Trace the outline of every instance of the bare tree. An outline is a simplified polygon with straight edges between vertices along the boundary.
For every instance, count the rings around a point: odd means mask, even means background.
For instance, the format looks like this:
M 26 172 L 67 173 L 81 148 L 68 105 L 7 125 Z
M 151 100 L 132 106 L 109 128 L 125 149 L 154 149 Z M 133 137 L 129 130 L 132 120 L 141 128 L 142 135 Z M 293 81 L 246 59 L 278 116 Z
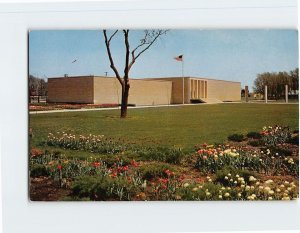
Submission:
M 121 85 L 122 92 L 121 107 L 121 113 L 120 118 L 126 118 L 130 85 L 129 78 L 129 73 L 132 67 L 140 56 L 152 46 L 159 37 L 167 33 L 168 30 L 144 30 L 144 37 L 140 41 L 140 42 L 134 49 L 130 50 L 129 34 L 130 30 L 126 29 L 123 30 L 125 47 L 126 49 L 125 61 L 124 74 L 122 78 L 120 74 L 115 65 L 111 50 L 110 44 L 113 37 L 117 34 L 119 30 L 115 30 L 109 37 L 107 33 L 107 30 L 103 30 L 108 57 L 110 62 L 110 66 Z

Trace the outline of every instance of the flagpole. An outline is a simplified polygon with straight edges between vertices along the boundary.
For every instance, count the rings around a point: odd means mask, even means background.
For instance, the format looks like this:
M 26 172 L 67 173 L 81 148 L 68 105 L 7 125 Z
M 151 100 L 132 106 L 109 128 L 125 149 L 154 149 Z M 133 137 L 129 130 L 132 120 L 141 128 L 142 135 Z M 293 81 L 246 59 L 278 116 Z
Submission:
M 184 99 L 185 95 L 185 91 L 184 78 L 184 60 L 182 60 L 182 83 L 183 89 L 182 93 L 183 103 L 182 104 L 186 103 L 185 102 L 185 97 Z

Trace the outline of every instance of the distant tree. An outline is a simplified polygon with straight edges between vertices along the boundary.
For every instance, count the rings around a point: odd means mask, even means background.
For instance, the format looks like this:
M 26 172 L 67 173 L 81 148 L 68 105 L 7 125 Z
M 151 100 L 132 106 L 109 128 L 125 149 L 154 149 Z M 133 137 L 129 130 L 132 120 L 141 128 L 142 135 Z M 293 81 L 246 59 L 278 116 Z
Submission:
M 122 94 L 121 105 L 121 113 L 120 118 L 126 118 L 130 85 L 129 78 L 129 73 L 132 67 L 140 56 L 153 45 L 158 38 L 163 35 L 167 33 L 168 30 L 144 30 L 144 37 L 140 39 L 140 42 L 134 49 L 130 50 L 129 34 L 130 30 L 124 28 L 123 32 L 125 47 L 125 61 L 124 74 L 122 78 L 119 71 L 115 65 L 111 50 L 110 44 L 112 39 L 119 32 L 116 29 L 109 37 L 107 34 L 107 30 L 103 30 L 105 41 L 106 48 L 111 68 L 114 72 L 116 77 L 121 85 Z
M 297 68 L 294 70 L 290 71 L 289 76 L 290 74 L 291 80 L 291 92 L 294 94 L 298 93 L 299 89 L 299 69 Z
M 241 89 L 241 96 L 244 97 L 245 97 L 245 89 Z
M 46 96 L 47 94 L 47 82 L 43 79 L 36 77 L 32 75 L 29 75 L 28 85 L 29 97 L 29 102 L 30 100 L 30 96 Z
M 265 86 L 268 86 L 268 97 L 275 98 L 273 99 L 278 99 L 282 96 L 284 95 L 285 89 L 285 85 L 289 85 L 289 90 L 292 91 L 298 90 L 298 85 L 299 81 L 298 74 L 298 68 L 294 70 L 289 72 L 290 73 L 284 72 L 276 72 L 278 73 L 272 72 L 274 73 L 267 72 L 260 74 L 257 75 L 257 77 L 254 82 L 254 86 L 253 88 L 255 93 L 265 94 L 264 93 Z

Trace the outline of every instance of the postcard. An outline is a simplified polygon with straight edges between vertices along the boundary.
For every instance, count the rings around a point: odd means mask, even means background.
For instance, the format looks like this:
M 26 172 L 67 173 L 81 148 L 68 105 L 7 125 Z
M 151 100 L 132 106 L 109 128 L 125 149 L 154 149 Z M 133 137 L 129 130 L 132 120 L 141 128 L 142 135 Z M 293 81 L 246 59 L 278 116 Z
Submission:
M 278 29 L 221 29 L 217 30 L 181 29 L 151 29 L 139 30 L 125 29 L 113 30 L 98 30 L 30 30 L 29 37 L 28 111 L 29 115 L 28 135 L 29 141 L 29 196 L 31 201 L 257 201 L 294 200 L 299 198 L 299 104 L 298 30 Z

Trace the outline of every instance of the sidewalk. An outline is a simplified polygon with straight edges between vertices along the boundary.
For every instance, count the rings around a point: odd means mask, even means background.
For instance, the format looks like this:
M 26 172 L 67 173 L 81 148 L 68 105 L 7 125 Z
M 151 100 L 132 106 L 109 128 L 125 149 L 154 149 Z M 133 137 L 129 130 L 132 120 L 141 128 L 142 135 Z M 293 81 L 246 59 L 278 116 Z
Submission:
M 133 107 L 129 106 L 128 109 L 133 109 L 150 108 L 169 107 L 174 107 L 193 106 L 197 105 L 199 106 L 206 105 L 225 104 L 267 104 L 264 102 L 247 102 L 249 103 L 243 102 L 223 102 L 221 103 L 210 103 L 190 104 L 180 104 L 164 105 L 138 106 Z M 111 107 L 109 108 L 93 108 L 87 109 L 89 108 L 83 109 L 85 108 L 79 109 L 65 109 L 57 110 L 39 111 L 30 111 L 29 114 L 57 113 L 72 112 L 77 112 L 96 111 L 115 110 L 120 110 L 120 107 Z M 274 104 L 282 105 L 285 104 L 298 104 L 300 103 L 296 103 L 274 102 L 268 102 L 267 105 Z

